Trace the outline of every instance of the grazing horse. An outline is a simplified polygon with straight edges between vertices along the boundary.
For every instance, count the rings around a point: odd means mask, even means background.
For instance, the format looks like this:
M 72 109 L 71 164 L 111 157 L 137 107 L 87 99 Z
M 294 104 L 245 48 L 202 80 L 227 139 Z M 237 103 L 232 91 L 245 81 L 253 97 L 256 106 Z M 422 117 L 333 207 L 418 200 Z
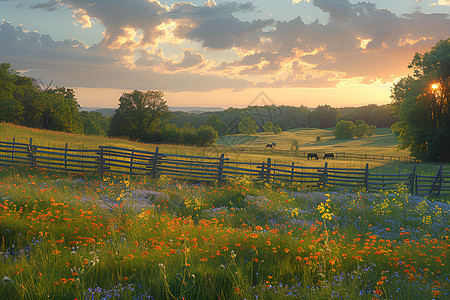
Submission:
M 318 155 L 315 153 L 308 153 L 307 156 L 308 161 L 310 159 L 314 159 L 314 157 L 317 161 L 318 159 Z
M 266 149 L 269 148 L 273 148 L 277 145 L 276 144 L 274 141 L 272 144 L 268 144 L 266 145 Z
M 327 158 L 334 159 L 334 154 L 332 153 L 325 153 L 324 157 L 322 158 L 325 159 Z

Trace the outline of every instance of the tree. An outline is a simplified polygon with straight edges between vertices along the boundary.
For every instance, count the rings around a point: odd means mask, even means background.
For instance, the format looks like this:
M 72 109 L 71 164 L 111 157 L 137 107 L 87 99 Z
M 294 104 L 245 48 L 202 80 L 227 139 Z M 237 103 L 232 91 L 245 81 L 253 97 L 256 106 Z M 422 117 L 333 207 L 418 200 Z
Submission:
M 273 122 L 267 121 L 263 127 L 264 132 L 273 132 L 274 130 L 274 124 L 272 123 Z
M 424 161 L 450 162 L 450 109 L 449 105 L 450 69 L 450 38 L 437 43 L 430 51 L 423 54 L 416 53 L 408 67 L 413 70 L 413 75 L 403 77 L 393 86 L 391 93 L 393 113 L 398 117 L 399 121 L 392 126 L 393 131 L 401 143 L 400 149 L 409 149 L 410 155 Z
M 239 122 L 239 132 L 243 134 L 255 134 L 257 131 L 258 127 L 256 123 L 252 117 L 248 116 L 244 118 Z
M 364 136 L 370 136 L 374 134 L 374 130 L 376 127 L 372 125 L 364 124 L 366 123 L 362 120 L 357 120 L 354 124 L 352 132 L 353 132 L 353 136 L 355 136 L 358 138 L 360 138 Z
M 146 92 L 135 90 L 130 93 L 124 93 L 119 100 L 119 107 L 115 112 L 110 122 L 109 135 L 116 136 L 127 137 L 141 141 L 143 141 L 155 139 L 157 126 L 160 122 L 162 117 L 168 114 L 169 110 L 166 101 L 162 98 L 164 94 L 160 91 L 146 91 Z
M 349 139 L 353 138 L 353 122 L 349 121 L 345 121 L 341 120 L 342 121 L 339 121 L 334 130 L 334 134 L 336 139 Z
M 197 144 L 200 146 L 204 146 L 212 144 L 218 139 L 218 134 L 216 130 L 213 127 L 205 125 L 201 125 L 196 131 L 197 139 Z
M 218 115 L 216 114 L 214 114 L 204 121 L 204 125 L 210 126 L 216 130 L 219 135 L 223 135 L 226 134 L 227 128 L 227 126 L 225 122 L 220 121 Z
M 84 129 L 83 133 L 87 135 L 100 135 L 105 136 L 109 126 L 109 117 L 104 117 L 101 113 L 97 112 L 80 111 L 80 115 L 81 119 Z
M 320 105 L 311 113 L 312 115 L 312 119 L 314 119 L 318 121 L 320 128 L 328 128 L 333 127 L 335 126 L 337 121 L 338 111 L 334 108 L 333 108 L 329 105 Z
M 273 130 L 274 134 L 278 134 L 282 132 L 282 130 L 280 126 L 278 125 L 277 125 L 273 127 Z

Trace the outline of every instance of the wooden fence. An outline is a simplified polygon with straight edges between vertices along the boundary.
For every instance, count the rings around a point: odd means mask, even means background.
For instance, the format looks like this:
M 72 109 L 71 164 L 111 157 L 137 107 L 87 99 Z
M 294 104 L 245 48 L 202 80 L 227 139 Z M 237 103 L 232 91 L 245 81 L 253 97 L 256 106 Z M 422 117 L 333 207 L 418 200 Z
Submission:
M 281 164 L 273 163 L 270 157 L 262 163 L 229 161 L 223 154 L 217 157 L 179 155 L 160 153 L 158 146 L 154 152 L 107 146 L 101 146 L 97 149 L 91 150 L 70 149 L 67 143 L 64 148 L 48 147 L 33 145 L 31 138 L 29 144 L 16 143 L 14 138 L 12 143 L 0 141 L 0 166 L 13 166 L 24 165 L 71 173 L 78 172 L 84 173 L 97 172 L 102 178 L 105 174 L 112 173 L 134 175 L 146 175 L 154 177 L 161 175 L 166 175 L 187 180 L 206 181 L 223 180 L 234 177 L 249 176 L 252 180 L 263 181 L 274 184 L 287 183 L 299 183 L 311 186 L 362 188 L 367 191 L 372 192 L 384 190 L 396 190 L 401 186 L 408 187 L 410 194 L 423 195 L 433 195 L 437 196 L 450 195 L 450 172 L 444 172 L 441 165 L 435 176 L 416 175 L 416 166 L 410 173 L 388 174 L 375 174 L 370 172 L 368 162 L 364 169 L 336 168 L 331 168 L 326 161 L 323 167 L 310 167 L 291 164 Z

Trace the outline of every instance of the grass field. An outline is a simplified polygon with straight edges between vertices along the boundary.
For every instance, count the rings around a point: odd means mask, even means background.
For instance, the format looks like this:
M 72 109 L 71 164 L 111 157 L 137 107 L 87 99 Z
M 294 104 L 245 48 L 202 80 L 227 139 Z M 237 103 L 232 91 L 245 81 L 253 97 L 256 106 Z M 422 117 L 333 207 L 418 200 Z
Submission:
M 100 181 L 96 174 L 67 175 L 22 167 L 0 170 L 0 299 L 303 299 L 449 299 L 449 235 L 450 205 L 447 199 L 429 199 L 409 196 L 404 188 L 393 194 L 369 194 L 358 190 L 306 188 L 299 185 L 274 187 L 265 183 L 256 183 L 244 177 L 221 183 L 201 184 L 176 181 L 164 175 L 154 179 L 146 177 L 109 176 Z M 74 148 L 95 148 L 101 145 L 112 145 L 129 148 L 151 150 L 157 146 L 115 139 L 74 135 L 0 124 L 0 140 L 27 142 L 31 136 L 35 145 L 62 147 L 67 142 Z M 370 149 L 393 147 L 392 136 L 381 130 L 372 140 L 343 141 L 347 148 L 353 143 L 371 144 Z M 160 145 L 161 152 L 184 154 L 218 155 L 213 150 L 195 147 Z M 267 150 L 258 155 L 235 152 L 230 149 L 225 156 L 246 161 L 261 161 L 268 157 Z M 306 129 L 283 133 L 287 136 L 305 136 L 305 144 L 316 148 L 315 137 L 318 131 Z M 377 162 L 373 167 L 393 171 L 410 168 L 413 164 Z M 273 160 L 323 165 L 323 161 L 313 162 L 301 158 L 274 156 Z M 321 145 L 326 147 L 339 143 L 323 133 Z M 337 160 L 329 164 L 354 166 L 366 163 Z M 420 164 L 419 168 L 436 171 L 436 165 Z M 260 138 L 263 145 L 272 137 L 262 134 Z M 280 148 L 290 145 L 279 140 Z
M 227 136 L 219 138 L 217 144 L 221 146 L 236 146 L 259 147 L 262 149 L 268 144 L 275 142 L 277 149 L 285 149 L 287 150 L 292 148 L 293 141 L 297 142 L 299 146 L 298 150 L 304 152 L 317 152 L 321 153 L 330 152 L 366 153 L 371 154 L 379 154 L 381 149 L 385 155 L 400 156 L 409 156 L 406 150 L 398 150 L 398 141 L 389 128 L 383 128 L 377 129 L 374 136 L 357 139 L 338 140 L 334 138 L 333 129 L 321 129 L 303 128 L 301 129 L 295 129 L 284 131 L 279 134 L 267 133 L 260 133 L 253 135 L 237 135 Z M 321 138 L 320 142 L 315 141 L 317 136 Z
M 20 168 L 0 171 L 0 299 L 7 299 L 321 299 L 449 299 L 449 204 L 409 196 L 401 192 L 389 195 L 363 193 L 359 191 L 307 189 L 296 186 L 273 187 L 243 178 L 223 184 L 192 184 L 174 181 L 164 175 L 156 180 L 146 178 L 110 177 L 100 181 L 94 177 L 76 177 Z

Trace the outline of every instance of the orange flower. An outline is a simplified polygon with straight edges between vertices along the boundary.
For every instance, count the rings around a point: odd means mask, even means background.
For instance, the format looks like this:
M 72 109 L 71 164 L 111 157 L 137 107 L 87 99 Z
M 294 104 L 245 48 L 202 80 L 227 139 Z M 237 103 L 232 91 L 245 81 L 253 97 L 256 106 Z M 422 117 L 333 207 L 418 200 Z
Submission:
M 61 281 L 62 283 L 66 283 L 68 281 L 64 278 L 62 278 Z
M 272 243 L 268 240 L 267 239 L 266 243 L 269 247 L 271 244 Z
M 383 281 L 379 281 L 378 280 L 377 285 L 382 285 L 383 283 Z
M 38 273 L 37 276 L 42 276 L 43 274 L 42 273 Z
M 287 249 L 284 249 L 285 253 L 289 253 L 289 249 L 285 248 Z
M 376 294 L 381 296 L 383 293 L 381 290 L 378 289 L 374 291 Z

